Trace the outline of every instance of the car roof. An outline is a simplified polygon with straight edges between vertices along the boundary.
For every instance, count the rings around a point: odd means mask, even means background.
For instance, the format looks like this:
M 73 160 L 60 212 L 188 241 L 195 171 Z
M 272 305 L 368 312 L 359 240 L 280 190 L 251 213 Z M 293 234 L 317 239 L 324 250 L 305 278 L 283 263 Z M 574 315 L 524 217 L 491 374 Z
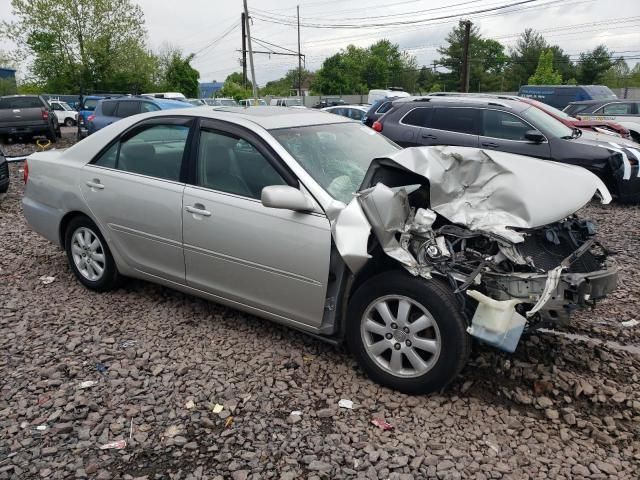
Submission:
M 394 106 L 401 106 L 413 104 L 418 105 L 424 104 L 445 105 L 472 106 L 491 106 L 519 112 L 528 109 L 531 105 L 518 100 L 502 97 L 496 97 L 468 94 L 459 94 L 461 95 L 441 96 L 414 96 L 398 99 L 393 102 Z
M 369 105 L 349 104 L 344 104 L 340 105 L 335 105 L 326 107 L 322 110 L 326 110 L 340 108 L 354 108 L 362 110 L 367 110 L 371 107 Z
M 586 100 L 570 102 L 569 105 L 593 105 L 600 104 L 621 103 L 627 103 L 631 101 L 638 101 L 640 100 L 628 99 L 614 99 L 611 98 L 607 99 L 600 99 Z
M 346 123 L 352 122 L 352 120 L 345 117 L 329 115 L 322 111 L 316 110 L 269 106 L 253 106 L 251 107 L 192 107 L 187 110 L 180 110 L 180 114 L 188 115 L 193 114 L 194 116 L 233 120 L 233 118 L 239 118 L 250 121 L 258 125 L 267 130 L 303 126 L 308 126 L 325 124 Z

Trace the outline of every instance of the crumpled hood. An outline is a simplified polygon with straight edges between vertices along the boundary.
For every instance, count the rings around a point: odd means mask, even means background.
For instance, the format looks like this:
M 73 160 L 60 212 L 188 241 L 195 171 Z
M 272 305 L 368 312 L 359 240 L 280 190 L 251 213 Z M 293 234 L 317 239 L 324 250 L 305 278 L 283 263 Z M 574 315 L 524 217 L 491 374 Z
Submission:
M 334 240 L 339 251 L 352 271 L 359 269 L 368 259 L 366 239 L 371 226 L 375 227 L 385 212 L 381 212 L 377 220 L 360 208 L 367 189 L 376 185 L 385 174 L 381 171 L 388 167 L 415 173 L 427 179 L 430 185 L 430 208 L 450 221 L 468 228 L 493 233 L 513 243 L 523 242 L 523 235 L 509 228 L 535 228 L 558 221 L 576 212 L 598 194 L 603 203 L 610 203 L 611 196 L 603 182 L 595 175 L 583 168 L 512 154 L 465 147 L 421 147 L 405 149 L 387 158 L 374 160 L 366 175 L 360 192 L 344 210 L 348 213 L 336 212 L 332 221 Z M 340 231 L 348 232 L 361 231 L 359 236 L 338 235 Z

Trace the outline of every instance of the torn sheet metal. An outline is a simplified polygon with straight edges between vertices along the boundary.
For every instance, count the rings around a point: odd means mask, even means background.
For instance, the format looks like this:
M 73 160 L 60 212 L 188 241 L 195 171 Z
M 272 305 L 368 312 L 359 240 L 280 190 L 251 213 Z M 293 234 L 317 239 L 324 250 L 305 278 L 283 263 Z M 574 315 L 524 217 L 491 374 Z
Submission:
M 595 175 L 583 168 L 514 154 L 463 147 L 421 147 L 402 150 L 387 159 L 375 159 L 369 170 L 376 169 L 382 162 L 389 160 L 409 171 L 414 172 L 428 179 L 430 183 L 430 208 L 454 223 L 467 226 L 470 230 L 479 230 L 494 233 L 515 243 L 523 242 L 523 236 L 508 227 L 534 228 L 558 221 L 572 214 L 590 201 L 595 194 L 599 194 L 603 203 L 610 203 L 611 196 L 603 182 Z M 364 180 L 375 177 L 368 172 Z
M 521 243 L 525 237 L 510 228 L 533 228 L 559 221 L 577 211 L 597 194 L 605 204 L 611 202 L 611 196 L 603 182 L 595 175 L 582 168 L 524 156 L 465 147 L 420 147 L 405 149 L 386 159 L 375 159 L 369 167 L 359 194 L 347 206 L 337 201 L 327 210 L 336 247 L 350 270 L 355 273 L 371 258 L 367 250 L 369 235 L 372 227 L 386 253 L 402 263 L 416 274 L 417 261 L 402 246 L 396 234 L 413 229 L 429 230 L 435 218 L 434 211 L 454 223 L 465 226 L 470 229 L 493 233 L 513 243 Z M 418 174 L 428 180 L 430 185 L 430 210 L 420 208 L 411 222 L 406 191 L 391 189 L 376 181 L 378 171 L 389 165 Z M 515 251 L 502 251 L 509 258 L 515 256 Z M 527 260 L 520 257 L 515 263 L 526 264 Z

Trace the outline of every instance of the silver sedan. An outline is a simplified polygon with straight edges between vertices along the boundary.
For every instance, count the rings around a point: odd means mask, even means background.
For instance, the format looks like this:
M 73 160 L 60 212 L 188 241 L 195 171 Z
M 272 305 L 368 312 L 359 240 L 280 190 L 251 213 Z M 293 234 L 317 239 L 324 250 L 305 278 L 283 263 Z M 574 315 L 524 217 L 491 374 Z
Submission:
M 365 372 L 379 383 L 410 393 L 440 390 L 458 374 L 468 358 L 472 336 L 506 351 L 514 351 L 524 327 L 567 320 L 569 311 L 601 298 L 615 287 L 616 273 L 603 256 L 592 253 L 593 225 L 569 216 L 597 194 L 604 202 L 610 200 L 605 186 L 586 170 L 513 155 L 474 149 L 434 147 L 402 150 L 374 131 L 348 119 L 316 111 L 267 107 L 205 109 L 201 107 L 134 115 L 105 128 L 68 149 L 35 153 L 25 165 L 24 215 L 32 228 L 66 251 L 71 269 L 84 286 L 102 292 L 117 288 L 125 276 L 143 279 L 219 302 L 312 334 L 332 343 L 346 341 Z M 554 192 L 563 192 L 561 200 L 554 199 Z

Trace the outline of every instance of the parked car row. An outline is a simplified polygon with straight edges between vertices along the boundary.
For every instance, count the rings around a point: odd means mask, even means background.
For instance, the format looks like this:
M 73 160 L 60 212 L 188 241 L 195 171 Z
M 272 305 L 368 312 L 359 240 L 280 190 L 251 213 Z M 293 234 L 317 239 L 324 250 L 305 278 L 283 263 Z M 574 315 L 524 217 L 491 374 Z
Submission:
M 639 170 L 640 154 L 639 145 L 623 138 L 568 126 L 529 101 L 518 98 L 484 95 L 454 95 L 429 96 L 396 100 L 388 111 L 373 125 L 374 129 L 403 147 L 444 145 L 473 147 L 525 155 L 583 167 L 599 176 L 615 196 L 623 202 L 640 202 L 640 185 Z

